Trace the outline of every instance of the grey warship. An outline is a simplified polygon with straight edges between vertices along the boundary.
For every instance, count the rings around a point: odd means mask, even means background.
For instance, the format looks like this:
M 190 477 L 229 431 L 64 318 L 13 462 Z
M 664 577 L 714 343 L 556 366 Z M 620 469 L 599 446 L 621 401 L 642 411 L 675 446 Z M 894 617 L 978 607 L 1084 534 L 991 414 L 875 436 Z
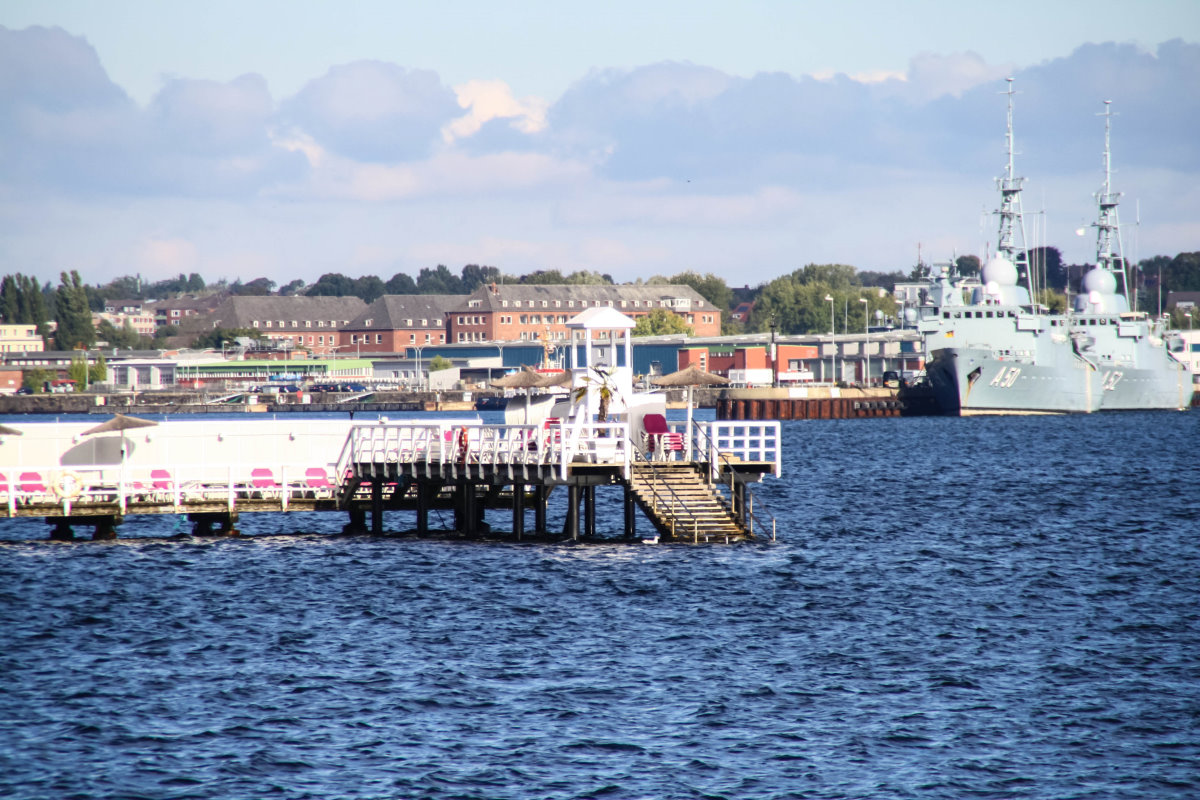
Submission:
M 954 281 L 950 270 L 932 272 L 928 303 L 922 308 L 918 326 L 924 337 L 927 357 L 926 373 L 940 412 L 953 415 L 996 414 L 1085 413 L 1111 409 L 1169 409 L 1189 407 L 1193 390 L 1189 371 L 1168 351 L 1164 321 L 1129 309 L 1117 218 L 1117 194 L 1111 190 L 1109 134 L 1111 117 L 1106 108 L 1105 182 L 1098 196 L 1097 265 L 1087 273 L 1073 309 L 1056 315 L 1030 297 L 1037 283 L 1027 257 L 1020 197 L 1024 178 L 1016 177 L 1014 166 L 1012 81 L 1008 81 L 1007 168 L 997 183 L 1001 195 L 997 254 L 983 266 L 980 283 L 972 289 Z

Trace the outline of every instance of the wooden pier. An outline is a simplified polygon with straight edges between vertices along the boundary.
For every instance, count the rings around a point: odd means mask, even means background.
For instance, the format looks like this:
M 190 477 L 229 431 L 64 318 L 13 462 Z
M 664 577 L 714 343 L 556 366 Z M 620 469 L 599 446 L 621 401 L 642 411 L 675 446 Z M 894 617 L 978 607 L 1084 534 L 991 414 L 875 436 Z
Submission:
M 435 422 L 384 422 L 349 425 L 339 452 L 328 451 L 320 461 L 271 461 L 246 454 L 287 451 L 298 435 L 276 424 L 277 430 L 251 431 L 252 422 L 222 422 L 221 431 L 203 433 L 226 443 L 242 434 L 250 442 L 220 461 L 146 463 L 124 459 L 116 464 L 39 466 L 41 459 L 0 468 L 0 499 L 5 517 L 43 517 L 51 526 L 50 539 L 74 540 L 76 527 L 91 526 L 94 539 L 116 538 L 124 517 L 141 514 L 187 515 L 194 535 L 236 535 L 239 517 L 245 513 L 336 512 L 348 515 L 344 531 L 385 535 L 384 512 L 407 511 L 415 516 L 409 533 L 517 540 L 644 540 L 689 543 L 734 542 L 774 534 L 774 520 L 760 510 L 756 515 L 749 486 L 780 472 L 779 423 L 693 423 L 690 432 L 678 425 L 664 434 L 633 433 L 625 423 L 498 425 L 440 420 Z M 597 521 L 597 492 L 621 493 L 622 520 Z M 565 498 L 562 529 L 548 529 L 551 497 Z M 492 531 L 484 521 L 485 510 L 505 510 L 510 530 Z M 153 433 L 164 452 L 171 448 L 169 425 L 195 428 L 198 423 L 163 423 Z M 453 530 L 434 531 L 429 511 L 452 511 Z M 637 531 L 638 510 L 654 530 Z M 131 448 L 130 436 L 119 436 L 121 454 Z M 187 452 L 182 434 L 174 449 Z

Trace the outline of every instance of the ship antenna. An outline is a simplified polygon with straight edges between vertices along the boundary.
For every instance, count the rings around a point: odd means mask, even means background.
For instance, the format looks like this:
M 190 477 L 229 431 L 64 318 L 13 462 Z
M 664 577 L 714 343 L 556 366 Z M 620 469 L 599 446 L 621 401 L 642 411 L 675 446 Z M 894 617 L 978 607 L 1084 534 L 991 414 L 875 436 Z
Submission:
M 1000 208 L 995 212 L 999 217 L 999 228 L 997 255 L 1005 258 L 1016 266 L 1019 274 L 1023 271 L 1031 294 L 1035 293 L 1036 282 L 1029 269 L 1021 200 L 1021 193 L 1025 177 L 1016 177 L 1014 164 L 1015 146 L 1013 127 L 1013 78 L 1006 78 L 1008 86 L 1004 94 L 1008 95 L 1006 139 L 1006 151 L 1007 159 L 1004 177 L 996 179 L 1001 195 Z M 1037 306 L 1036 298 L 1031 298 L 1035 310 Z
M 1097 115 L 1105 117 L 1105 146 L 1103 154 L 1104 180 L 1103 186 L 1095 196 L 1098 204 L 1098 219 L 1093 225 L 1097 230 L 1097 245 L 1096 254 L 1097 266 L 1115 274 L 1119 268 L 1122 293 L 1128 297 L 1128 282 L 1120 235 L 1118 208 L 1121 193 L 1112 191 L 1111 178 L 1111 118 L 1116 115 L 1111 111 L 1111 100 L 1105 100 L 1105 112 Z

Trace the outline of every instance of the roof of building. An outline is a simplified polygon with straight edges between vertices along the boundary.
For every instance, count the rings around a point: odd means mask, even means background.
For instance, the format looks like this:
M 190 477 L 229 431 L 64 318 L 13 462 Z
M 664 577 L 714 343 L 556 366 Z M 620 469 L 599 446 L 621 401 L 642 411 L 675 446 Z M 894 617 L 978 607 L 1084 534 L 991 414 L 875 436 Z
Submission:
M 1179 303 L 1196 305 L 1200 303 L 1200 292 L 1194 291 L 1169 291 L 1167 299 L 1167 308 L 1175 308 Z
M 308 296 L 234 296 L 226 299 L 208 318 L 211 327 L 232 328 L 244 328 L 265 327 L 266 321 L 282 321 L 286 323 L 285 328 L 290 328 L 293 321 L 299 322 L 301 326 L 307 321 L 322 321 L 333 324 L 329 327 L 339 328 L 362 313 L 366 304 L 358 297 Z
M 463 303 L 465 295 L 426 294 L 422 295 L 384 295 L 375 301 L 342 328 L 346 330 L 387 330 L 417 328 L 444 328 L 444 318 L 450 311 Z
M 685 300 L 693 308 L 715 308 L 690 286 L 666 284 L 625 284 L 621 285 L 567 284 L 492 284 L 479 288 L 469 296 L 462 296 L 459 305 L 450 310 L 456 312 L 482 309 L 492 311 L 517 307 L 552 307 L 567 308 L 570 301 L 586 301 L 588 305 L 606 305 L 612 300 L 614 307 L 620 307 L 621 300 L 628 302 L 627 308 L 675 307 L 675 300 Z

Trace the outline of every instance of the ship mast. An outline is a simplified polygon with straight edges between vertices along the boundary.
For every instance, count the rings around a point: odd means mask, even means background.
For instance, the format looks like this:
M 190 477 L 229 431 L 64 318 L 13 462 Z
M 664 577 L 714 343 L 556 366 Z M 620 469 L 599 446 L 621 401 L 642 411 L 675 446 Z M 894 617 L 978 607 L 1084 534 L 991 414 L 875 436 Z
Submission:
M 1121 293 L 1128 297 L 1128 284 L 1119 227 L 1118 208 L 1120 192 L 1113 192 L 1111 184 L 1111 119 L 1114 115 L 1111 111 L 1111 100 L 1105 100 L 1105 112 L 1098 115 L 1105 117 L 1105 146 L 1103 155 L 1104 175 L 1104 183 L 1099 192 L 1094 195 L 1098 205 L 1098 220 L 1092 225 L 1097 229 L 1096 266 L 1120 277 Z
M 1006 78 L 1008 87 L 1004 94 L 1008 95 L 1006 141 L 1007 160 L 1004 177 L 995 179 L 1001 194 L 1000 208 L 995 213 L 999 218 L 997 255 L 1004 258 L 1017 267 L 1018 275 L 1024 274 L 1035 310 L 1037 306 L 1035 277 L 1029 268 L 1021 199 L 1022 188 L 1025 178 L 1015 176 L 1014 158 L 1015 150 L 1013 127 L 1013 78 Z

